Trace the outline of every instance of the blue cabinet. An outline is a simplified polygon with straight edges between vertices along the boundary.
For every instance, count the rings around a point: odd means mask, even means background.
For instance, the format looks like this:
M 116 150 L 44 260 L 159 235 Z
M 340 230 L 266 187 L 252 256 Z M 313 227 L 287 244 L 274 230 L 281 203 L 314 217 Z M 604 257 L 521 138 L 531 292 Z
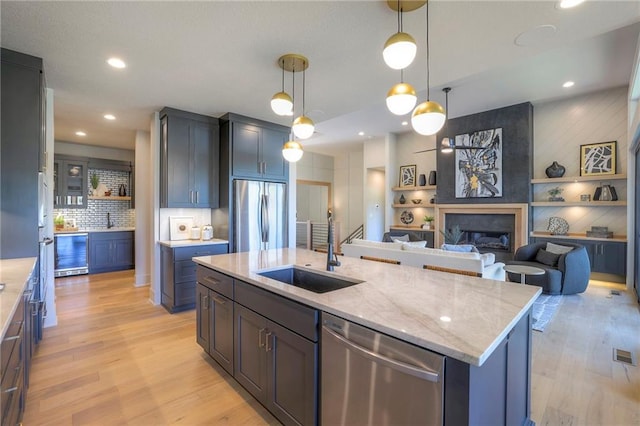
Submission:
M 89 274 L 134 269 L 134 231 L 115 231 L 111 232 L 91 232 L 89 235 Z

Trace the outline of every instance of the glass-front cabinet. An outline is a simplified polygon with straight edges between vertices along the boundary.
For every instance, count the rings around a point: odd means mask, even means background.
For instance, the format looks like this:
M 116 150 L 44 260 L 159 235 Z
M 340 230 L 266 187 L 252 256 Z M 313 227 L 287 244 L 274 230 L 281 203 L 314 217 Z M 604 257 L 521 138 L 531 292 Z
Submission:
M 87 208 L 88 182 L 88 162 L 83 159 L 62 158 L 57 156 L 54 160 L 54 208 Z

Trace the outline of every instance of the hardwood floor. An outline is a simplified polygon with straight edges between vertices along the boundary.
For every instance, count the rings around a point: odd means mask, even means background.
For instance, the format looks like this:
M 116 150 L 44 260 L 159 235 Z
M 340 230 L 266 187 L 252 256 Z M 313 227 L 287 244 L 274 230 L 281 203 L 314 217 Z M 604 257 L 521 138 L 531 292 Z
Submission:
M 112 425 L 219 424 L 242 425 L 280 424 L 223 370 L 207 358 L 195 340 L 195 311 L 170 315 L 161 306 L 153 306 L 148 300 L 148 287 L 135 288 L 133 271 L 56 279 L 58 326 L 46 329 L 33 361 L 23 424 L 28 425 Z
M 24 421 L 24 425 L 111 425 L 220 424 L 239 425 L 279 424 L 276 420 L 224 371 L 206 357 L 195 341 L 195 311 L 171 315 L 147 301 L 148 288 L 135 288 L 133 271 L 104 274 L 56 279 L 56 289 L 59 326 L 47 329 L 34 359 Z M 640 425 L 640 367 L 623 364 L 612 360 L 613 348 L 626 349 L 640 356 L 640 313 L 638 306 L 621 285 L 592 282 L 585 294 L 563 297 L 563 303 L 543 333 L 533 331 L 532 392 L 532 419 L 539 425 Z M 621 296 L 610 296 L 610 289 L 621 290 Z

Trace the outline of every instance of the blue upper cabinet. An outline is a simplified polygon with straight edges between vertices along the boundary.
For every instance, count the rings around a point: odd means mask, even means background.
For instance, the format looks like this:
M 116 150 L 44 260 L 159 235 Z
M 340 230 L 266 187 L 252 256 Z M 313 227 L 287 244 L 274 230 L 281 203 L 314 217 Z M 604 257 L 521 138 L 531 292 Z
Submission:
M 160 207 L 183 208 L 217 208 L 219 204 L 219 141 L 218 120 L 215 118 L 169 108 L 165 108 L 160 112 L 161 124 L 161 135 L 160 168 L 161 176 Z

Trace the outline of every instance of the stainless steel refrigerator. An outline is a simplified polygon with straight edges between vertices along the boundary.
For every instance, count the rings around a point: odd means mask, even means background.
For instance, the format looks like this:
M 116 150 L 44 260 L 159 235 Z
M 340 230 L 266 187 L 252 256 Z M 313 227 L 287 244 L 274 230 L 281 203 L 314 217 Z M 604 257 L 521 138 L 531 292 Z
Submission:
M 233 218 L 233 235 L 235 251 L 240 252 L 288 247 L 287 208 L 287 184 L 281 183 L 241 180 L 235 180 L 233 196 L 234 209 Z

